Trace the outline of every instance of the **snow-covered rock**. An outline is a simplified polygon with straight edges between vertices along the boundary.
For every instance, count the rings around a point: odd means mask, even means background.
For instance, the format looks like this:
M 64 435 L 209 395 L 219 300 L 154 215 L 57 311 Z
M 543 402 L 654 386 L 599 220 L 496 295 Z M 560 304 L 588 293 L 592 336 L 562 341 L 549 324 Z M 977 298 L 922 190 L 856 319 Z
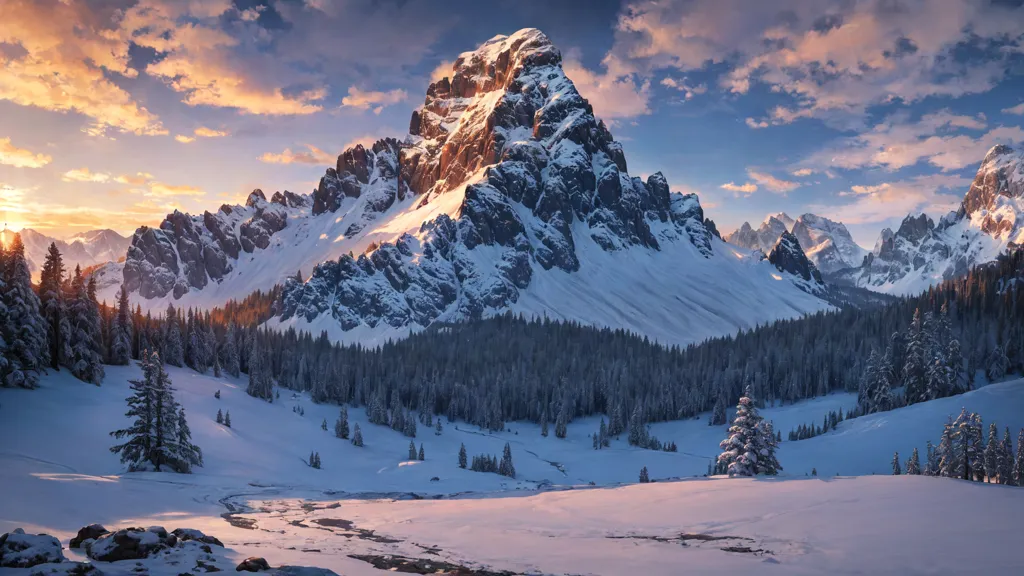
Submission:
M 125 286 L 146 307 L 212 305 L 281 283 L 283 290 L 273 322 L 329 332 L 335 340 L 362 340 L 400 335 L 438 321 L 455 321 L 513 310 L 623 328 L 657 337 L 641 323 L 670 311 L 680 318 L 712 317 L 696 331 L 672 325 L 673 342 L 691 341 L 823 308 L 823 301 L 803 294 L 790 282 L 777 286 L 766 263 L 725 246 L 695 196 L 672 193 L 662 173 L 643 179 L 629 175 L 623 149 L 563 72 L 561 53 L 540 30 L 529 29 L 497 37 L 458 57 L 449 76 L 429 85 L 424 104 L 413 113 L 406 139 L 382 139 L 369 148 L 359 145 L 344 151 L 308 197 L 285 192 L 268 200 L 256 190 L 245 206 L 224 206 L 214 215 L 171 214 L 158 228 L 141 228 L 134 236 L 124 268 Z M 638 298 L 633 279 L 669 277 L 663 286 L 646 284 L 655 295 Z M 697 279 L 719 296 L 710 311 L 692 289 Z M 577 313 L 572 306 L 596 299 L 604 316 Z M 611 294 L 603 276 L 616 270 L 625 295 Z M 748 303 L 750 293 L 762 294 L 755 306 Z
M 935 222 L 924 214 L 907 216 L 895 233 L 888 229 L 883 230 L 874 249 L 857 269 L 844 271 L 843 278 L 862 287 L 893 294 L 917 293 L 942 280 L 965 274 L 971 267 L 992 261 L 1000 254 L 1024 244 L 1024 154 L 1004 145 L 998 145 L 989 150 L 959 208 Z
M 823 284 L 821 274 L 804 252 L 798 239 L 792 232 L 784 231 L 780 236 L 768 256 L 768 261 L 774 265 L 779 271 L 791 274 L 804 280 L 812 291 L 817 291 Z
M 795 220 L 783 213 L 768 216 L 756 231 L 746 222 L 733 232 L 725 236 L 725 240 L 731 244 L 752 250 L 760 250 L 768 254 L 784 232 L 792 232 L 799 241 L 806 255 L 823 274 L 830 274 L 839 270 L 859 266 L 867 252 L 854 242 L 850 233 L 844 224 L 811 213 L 803 214 Z
M 89 558 L 99 561 L 112 562 L 146 558 L 155 553 L 168 548 L 173 548 L 178 542 L 178 537 L 167 533 L 164 528 L 157 526 L 146 528 L 128 528 L 104 535 L 96 539 L 86 547 Z
M 62 562 L 64 558 L 60 541 L 55 537 L 45 534 L 34 535 L 26 533 L 20 528 L 0 536 L 0 567 L 11 568 L 29 568 L 40 564 Z

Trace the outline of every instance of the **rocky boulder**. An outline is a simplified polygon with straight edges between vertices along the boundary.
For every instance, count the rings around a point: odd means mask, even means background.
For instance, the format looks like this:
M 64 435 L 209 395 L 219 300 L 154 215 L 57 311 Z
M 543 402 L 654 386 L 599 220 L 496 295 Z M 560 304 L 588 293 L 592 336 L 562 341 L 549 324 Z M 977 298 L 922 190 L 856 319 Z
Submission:
M 94 541 L 87 549 L 88 556 L 93 560 L 111 562 L 122 560 L 142 559 L 162 550 L 174 547 L 178 541 L 177 535 L 169 534 L 163 527 L 151 527 L 146 529 L 140 528 L 127 528 L 102 536 Z
M 20 528 L 0 536 L 0 567 L 9 568 L 28 568 L 47 563 L 56 563 L 64 561 L 61 544 L 57 538 L 46 534 L 30 535 Z
M 87 542 L 95 540 L 110 533 L 105 527 L 99 524 L 91 524 L 91 525 L 81 528 L 75 537 L 70 540 L 69 546 L 72 548 L 76 548 L 83 547 Z
M 255 572 L 270 570 L 270 567 L 268 563 L 264 558 L 258 557 L 249 557 L 236 566 L 236 571 Z

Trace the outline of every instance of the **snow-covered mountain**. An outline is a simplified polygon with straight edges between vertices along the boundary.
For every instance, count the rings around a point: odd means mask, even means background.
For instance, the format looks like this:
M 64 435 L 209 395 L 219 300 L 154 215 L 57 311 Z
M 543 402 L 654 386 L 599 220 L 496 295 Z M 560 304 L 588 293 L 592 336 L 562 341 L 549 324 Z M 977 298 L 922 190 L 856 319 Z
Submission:
M 147 305 L 214 305 L 281 282 L 285 289 L 272 323 L 329 332 L 335 340 L 372 341 L 404 334 L 437 321 L 453 321 L 510 311 L 632 330 L 665 342 L 683 343 L 821 309 L 827 304 L 807 292 L 806 280 L 779 272 L 759 256 L 735 250 L 717 238 L 695 195 L 673 194 L 660 172 L 643 181 L 628 174 L 624 151 L 563 72 L 561 54 L 541 32 L 529 28 L 508 36 L 498 36 L 456 59 L 450 76 L 430 84 L 424 104 L 413 113 L 408 137 L 345 149 L 311 195 L 252 193 L 245 206 L 223 206 L 215 213 L 170 215 L 158 228 L 141 228 L 135 233 L 123 272 L 127 289 Z
M 859 266 L 867 252 L 853 241 L 852 237 L 845 225 L 811 213 L 803 214 L 795 220 L 783 212 L 768 216 L 757 230 L 753 229 L 749 223 L 744 222 L 740 228 L 724 237 L 727 242 L 751 250 L 760 250 L 766 254 L 771 251 L 782 234 L 789 231 L 796 237 L 807 256 L 822 273 L 829 274 L 842 269 Z
M 907 216 L 896 232 L 886 229 L 882 231 L 873 251 L 867 256 L 860 268 L 843 272 L 844 278 L 862 287 L 893 294 L 911 294 L 919 292 L 945 279 L 964 274 L 973 266 L 994 260 L 1000 253 L 1024 244 L 1024 154 L 1004 145 L 996 145 L 987 153 L 970 188 L 957 211 L 948 213 L 936 223 L 924 214 Z
M 34 277 L 38 278 L 50 244 L 54 243 L 61 252 L 64 264 L 68 271 L 72 271 L 77 266 L 81 266 L 83 269 L 108 262 L 117 262 L 124 259 L 131 240 L 111 230 L 96 230 L 83 233 L 67 239 L 59 239 L 27 228 L 20 231 L 30 269 Z M 2 234 L 9 234 L 5 229 Z

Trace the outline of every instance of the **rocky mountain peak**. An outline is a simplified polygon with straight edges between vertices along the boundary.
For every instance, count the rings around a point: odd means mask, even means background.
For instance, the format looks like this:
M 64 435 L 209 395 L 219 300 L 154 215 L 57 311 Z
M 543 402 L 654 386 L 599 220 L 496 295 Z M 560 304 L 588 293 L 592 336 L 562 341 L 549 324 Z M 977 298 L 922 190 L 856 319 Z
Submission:
M 802 248 L 798 239 L 793 233 L 787 231 L 782 233 L 768 255 L 768 260 L 780 271 L 795 275 L 814 285 L 822 285 L 823 281 L 820 273 L 813 263 L 809 260 Z

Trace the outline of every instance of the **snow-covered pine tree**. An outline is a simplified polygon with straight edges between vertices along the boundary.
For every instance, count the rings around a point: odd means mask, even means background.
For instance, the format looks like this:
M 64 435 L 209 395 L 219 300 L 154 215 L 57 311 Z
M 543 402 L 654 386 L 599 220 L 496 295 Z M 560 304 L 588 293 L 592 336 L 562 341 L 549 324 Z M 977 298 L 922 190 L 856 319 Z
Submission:
M 274 397 L 272 376 L 270 372 L 270 368 L 267 364 L 262 346 L 257 342 L 252 346 L 248 366 L 249 370 L 248 374 L 249 378 L 247 393 L 251 396 L 269 401 L 272 401 Z
M 639 483 L 648 483 L 650 482 L 648 470 L 645 466 L 641 468 L 639 476 Z
M 76 267 L 71 283 L 68 310 L 69 321 L 71 328 L 69 368 L 74 376 L 83 381 L 100 385 L 104 375 L 102 363 L 99 307 L 91 295 L 86 280 L 82 275 L 80 267 Z
M 230 411 L 226 411 L 224 417 L 224 425 L 229 428 L 232 426 L 230 416 Z
M 178 424 L 178 405 L 174 397 L 174 391 L 172 383 L 158 355 L 154 353 L 150 357 L 154 376 L 151 386 L 153 396 L 154 432 L 152 448 L 152 461 L 157 472 L 161 471 L 161 467 L 166 464 L 173 466 L 179 454 L 177 422 Z
M 361 447 L 364 445 L 363 441 L 363 437 L 358 423 L 356 423 L 354 427 L 352 442 L 354 446 Z
M 417 457 L 417 459 L 421 461 L 425 460 L 425 456 L 424 447 L 422 443 L 421 442 L 419 449 Z
M 957 462 L 956 467 L 957 477 L 967 480 L 981 481 L 984 476 L 984 445 L 980 417 L 974 413 L 970 413 L 963 409 L 961 413 L 953 423 L 952 428 L 952 440 L 953 452 Z
M 175 470 L 180 473 L 191 473 L 192 466 L 203 466 L 202 450 L 192 442 L 190 429 L 188 426 L 184 408 L 180 407 L 178 412 L 177 429 L 176 456 L 172 464 Z
M 1005 485 L 1015 485 L 1013 477 L 1013 471 L 1014 461 L 1012 440 L 1009 427 L 1007 426 L 1004 432 L 1004 436 L 1000 444 L 998 463 L 998 469 L 999 483 Z
M 70 327 L 66 315 L 66 307 L 63 287 L 66 273 L 61 254 L 55 243 L 50 243 L 41 272 L 39 288 L 40 310 L 46 324 L 50 367 L 58 371 L 61 365 L 65 363 L 71 354 L 68 342 L 70 338 Z
M 924 328 L 920 309 L 916 309 L 907 335 L 905 363 L 902 368 L 904 395 L 907 405 L 926 400 L 928 358 L 927 335 Z
M 912 452 L 911 456 L 908 460 L 906 464 L 906 474 L 911 475 L 921 475 L 921 469 L 919 456 L 918 449 L 915 447 Z
M 778 460 L 776 455 L 776 451 L 778 447 L 778 440 L 773 429 L 773 423 L 763 420 L 759 426 L 761 449 L 758 460 L 758 464 L 759 472 L 768 475 L 777 475 L 779 471 L 783 469 Z
M 900 465 L 899 455 L 898 452 L 895 452 L 892 461 L 892 475 L 901 475 L 902 473 Z
M 172 304 L 169 304 L 164 319 L 164 332 L 162 354 L 163 361 L 172 366 L 181 367 L 184 363 L 184 348 L 179 321 L 178 314 Z
M 328 426 L 325 417 L 322 421 L 321 428 L 323 431 L 327 431 L 328 430 Z
M 983 451 L 983 457 L 984 469 L 987 482 L 992 483 L 998 482 L 999 468 L 999 455 L 1001 448 L 1001 444 L 998 437 L 998 432 L 996 424 L 994 422 L 990 424 L 987 442 Z
M 122 286 L 118 293 L 118 298 L 116 312 L 111 330 L 110 363 L 114 365 L 127 365 L 131 362 L 132 352 L 133 330 L 130 306 L 126 289 Z
M 126 399 L 129 408 L 125 416 L 135 419 L 129 427 L 111 432 L 111 436 L 117 439 L 128 438 L 126 442 L 110 448 L 111 452 L 120 454 L 121 464 L 128 464 L 128 471 L 143 470 L 151 460 L 152 447 L 154 440 L 155 414 L 153 385 L 155 378 L 155 368 L 146 350 L 140 363 L 144 378 L 128 381 L 133 394 Z
M 709 426 L 713 426 L 724 425 L 726 422 L 726 402 L 724 394 L 718 394 L 712 410 L 712 414 L 709 418 L 708 423 Z
M 438 436 L 442 435 L 443 430 L 442 425 L 441 418 L 439 415 L 435 422 L 435 435 Z
M 465 469 L 467 466 L 467 454 L 466 449 L 464 443 L 460 445 L 458 457 L 458 462 L 459 468 Z
M 409 445 L 408 456 L 408 460 L 417 460 L 417 450 L 415 445 L 413 441 L 410 441 Z
M 759 473 L 774 473 L 782 469 L 774 457 L 775 436 L 770 426 L 762 425 L 763 421 L 756 408 L 749 385 L 744 395 L 739 400 L 734 421 L 729 430 L 729 436 L 719 444 L 723 451 L 718 460 L 730 476 L 753 476 Z
M 339 417 L 335 425 L 335 434 L 337 438 L 344 439 L 348 439 L 349 435 L 349 431 L 347 407 L 342 405 Z
M 46 325 L 40 311 L 40 300 L 32 288 L 31 277 L 20 234 L 15 234 L 11 243 L 4 251 L 3 267 L 0 271 L 2 282 L 0 301 L 5 309 L 6 320 L 0 327 L 0 337 L 5 345 L 4 356 L 6 360 L 4 372 L 0 374 L 0 384 L 12 387 L 34 388 L 37 384 L 39 375 L 46 365 L 49 356 L 46 333 Z
M 549 428 L 547 412 L 546 410 L 542 412 L 541 421 L 541 433 L 542 437 L 547 437 L 549 433 Z
M 643 417 L 642 408 L 639 401 L 634 407 L 628 426 L 629 430 L 628 443 L 635 446 L 647 447 L 650 440 L 646 424 Z
M 1015 462 L 1013 470 L 1013 475 L 1014 485 L 1020 487 L 1024 486 L 1024 428 L 1022 428 L 1018 435 L 1017 442 L 1017 446 Z
M 997 381 L 1003 378 L 1007 372 L 1010 364 L 1009 359 L 1006 353 L 1006 344 L 996 343 L 992 348 L 985 362 L 985 369 L 986 375 L 989 381 Z
M 516 478 L 516 473 L 512 458 L 511 448 L 509 443 L 506 443 L 504 447 L 502 458 L 498 466 L 498 474 L 512 478 Z
M 555 435 L 557 438 L 564 439 L 567 435 L 567 422 L 568 418 L 564 404 L 556 418 L 555 431 Z
M 947 417 L 947 422 L 945 423 L 939 445 L 936 449 L 936 454 L 939 462 L 938 475 L 944 477 L 959 477 L 962 473 L 960 467 L 962 463 L 962 459 L 957 456 L 954 440 L 954 423 L 951 417 Z
M 219 389 L 215 392 L 214 397 L 219 400 L 221 397 L 221 393 Z
M 221 410 L 219 408 L 218 411 L 216 415 L 216 423 L 221 424 L 225 423 L 224 422 L 224 418 Z
M 930 439 L 926 443 L 926 459 L 925 466 L 922 473 L 927 476 L 935 476 L 939 475 L 939 463 L 938 454 Z
M 598 435 L 598 447 L 601 448 L 608 447 L 610 443 L 606 424 L 604 418 L 602 417 L 599 428 Z
M 236 328 L 233 321 L 229 321 L 225 331 L 223 342 L 220 348 L 219 353 L 221 360 L 221 364 L 225 372 L 233 377 L 237 378 L 240 374 L 239 361 L 239 354 L 236 343 Z

